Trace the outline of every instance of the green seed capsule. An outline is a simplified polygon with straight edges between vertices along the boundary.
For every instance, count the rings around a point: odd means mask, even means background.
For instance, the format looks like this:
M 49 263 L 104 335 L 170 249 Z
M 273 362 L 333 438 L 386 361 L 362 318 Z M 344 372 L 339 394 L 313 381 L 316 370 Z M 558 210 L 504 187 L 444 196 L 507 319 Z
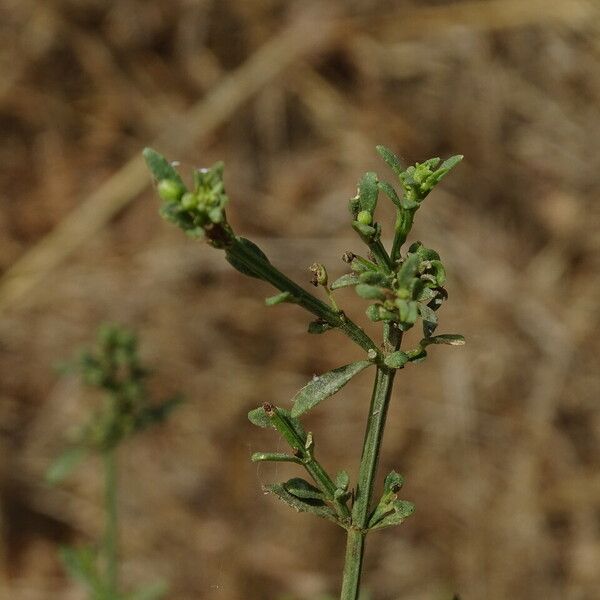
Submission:
M 193 208 L 197 207 L 198 203 L 198 199 L 193 193 L 187 192 L 181 197 L 181 205 L 184 209 L 189 210 L 193 209 Z
M 363 210 L 358 213 L 357 217 L 357 221 L 362 224 L 365 225 L 370 225 L 372 222 L 372 216 L 369 211 Z
M 163 179 L 158 183 L 157 190 L 160 198 L 168 202 L 175 202 L 179 201 L 185 190 L 177 181 L 170 179 Z

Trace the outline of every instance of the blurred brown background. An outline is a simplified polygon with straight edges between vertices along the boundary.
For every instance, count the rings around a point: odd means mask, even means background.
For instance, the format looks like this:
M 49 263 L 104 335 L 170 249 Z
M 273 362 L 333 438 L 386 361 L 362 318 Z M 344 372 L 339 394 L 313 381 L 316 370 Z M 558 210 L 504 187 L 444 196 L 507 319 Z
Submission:
M 398 1 L 308 2 L 200 0 L 1 0 L 0 5 L 0 317 L 0 385 L 1 597 L 12 600 L 81 599 L 82 589 L 65 578 L 57 557 L 58 544 L 90 541 L 101 531 L 101 491 L 98 467 L 92 461 L 56 490 L 43 485 L 43 473 L 73 425 L 85 418 L 87 392 L 72 379 L 58 379 L 53 366 L 91 337 L 97 325 L 107 319 L 133 326 L 141 332 L 143 355 L 156 369 L 152 387 L 157 396 L 180 389 L 189 399 L 166 426 L 133 439 L 122 451 L 123 580 L 131 585 L 166 578 L 172 600 L 309 599 L 338 591 L 344 535 L 328 523 L 295 513 L 261 493 L 261 484 L 282 479 L 296 470 L 250 464 L 251 451 L 282 449 L 275 436 L 251 427 L 244 414 L 265 399 L 284 404 L 313 373 L 332 368 L 360 354 L 339 333 L 306 336 L 308 316 L 293 306 L 263 307 L 269 287 L 231 270 L 220 253 L 190 240 L 162 221 L 139 152 L 147 143 L 190 166 L 225 159 L 231 218 L 238 231 L 258 241 L 276 264 L 304 283 L 313 260 L 323 261 L 334 276 L 345 272 L 340 253 L 361 247 L 350 229 L 346 203 L 367 168 L 392 177 L 373 149 L 378 142 L 390 146 L 409 162 L 461 152 L 467 157 L 420 210 L 413 236 L 438 249 L 448 267 L 450 300 L 440 314 L 440 332 L 463 332 L 469 340 L 465 349 L 434 348 L 427 362 L 399 373 L 384 446 L 382 470 L 394 468 L 407 475 L 405 494 L 419 509 L 404 526 L 370 536 L 365 584 L 375 600 L 448 600 L 454 591 L 474 600 L 600 599 L 600 388 L 598 323 L 600 223 L 600 4 L 583 0 Z M 333 470 L 345 467 L 355 474 L 372 375 L 366 373 L 309 417 L 322 461 Z M 365 304 L 350 291 L 338 294 L 343 306 L 360 321 Z

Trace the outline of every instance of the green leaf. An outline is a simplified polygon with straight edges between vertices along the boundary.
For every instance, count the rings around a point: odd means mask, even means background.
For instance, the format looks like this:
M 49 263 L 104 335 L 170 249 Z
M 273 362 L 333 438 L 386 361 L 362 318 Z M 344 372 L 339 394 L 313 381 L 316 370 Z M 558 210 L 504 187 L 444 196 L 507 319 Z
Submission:
M 375 227 L 361 223 L 358 221 L 353 221 L 352 226 L 361 236 L 367 240 L 371 240 L 376 236 L 377 230 Z
M 411 253 L 418 254 L 423 261 L 428 260 L 440 260 L 440 255 L 436 251 L 428 248 L 423 245 L 421 241 L 416 241 L 409 246 L 408 252 Z
M 427 358 L 427 352 L 424 348 L 420 347 L 409 351 L 406 353 L 408 357 L 408 362 L 416 364 L 422 362 Z
M 83 583 L 88 589 L 91 592 L 99 597 L 103 597 L 103 595 L 106 591 L 103 584 L 96 565 L 97 554 L 92 548 L 86 547 L 79 548 L 65 547 L 60 547 L 60 558 L 70 577 Z
M 403 193 L 402 196 L 398 196 L 397 192 L 393 186 L 387 182 L 383 181 L 379 181 L 379 186 L 380 188 L 396 206 L 399 210 L 410 210 L 418 208 L 419 204 L 411 200 Z
M 440 260 L 430 260 L 430 267 L 434 274 L 436 280 L 437 286 L 442 286 L 445 282 L 446 278 L 446 274 L 444 266 Z
M 412 281 L 415 276 L 421 260 L 417 254 L 408 254 L 398 273 L 398 287 L 402 289 L 409 289 Z
M 348 489 L 349 483 L 349 478 L 348 474 L 345 470 L 341 470 L 343 471 L 338 472 L 336 476 L 335 482 L 336 488 L 344 491 Z
M 327 322 L 320 319 L 310 322 L 308 326 L 308 334 L 321 334 L 329 330 L 334 329 L 334 326 Z
M 379 287 L 367 284 L 358 284 L 355 288 L 356 293 L 362 298 L 370 300 L 379 300 L 383 301 L 386 297 L 382 290 Z
M 180 176 L 170 163 L 161 154 L 148 147 L 143 150 L 143 155 L 147 165 L 156 180 L 159 181 L 166 179 L 172 180 L 185 188 L 185 186 Z
M 308 411 L 325 399 L 336 393 L 354 376 L 373 363 L 369 361 L 358 361 L 335 369 L 313 379 L 297 393 L 293 400 L 294 404 L 291 413 L 292 417 L 296 417 Z
M 378 183 L 376 174 L 373 172 L 367 172 L 361 179 L 358 186 L 358 191 L 359 207 L 361 211 L 366 211 L 372 215 L 373 215 L 377 204 L 378 194 Z
M 317 488 L 302 478 L 292 478 L 283 484 L 283 486 L 287 492 L 298 498 L 305 500 L 325 501 L 325 498 L 322 492 Z
M 386 477 L 384 483 L 384 494 L 396 493 L 400 490 L 403 485 L 405 481 L 404 477 L 400 474 L 392 470 Z
M 330 287 L 333 290 L 346 287 L 352 286 L 358 284 L 359 280 L 357 275 L 353 273 L 343 275 L 332 283 Z
M 301 464 L 302 462 L 298 457 L 291 455 L 283 453 L 273 453 L 257 452 L 251 455 L 251 462 L 290 462 L 298 464 Z
M 401 162 L 399 158 L 389 149 L 382 145 L 377 145 L 376 149 L 379 154 L 397 176 L 399 177 L 403 171 L 403 167 Z
M 311 513 L 336 523 L 340 524 L 334 511 L 330 508 L 322 501 L 318 500 L 302 499 L 288 492 L 282 484 L 273 484 L 263 487 L 266 492 L 273 494 L 297 511 Z
M 397 351 L 392 353 L 385 357 L 384 361 L 385 365 L 391 368 L 396 369 L 402 368 L 408 361 L 408 357 L 405 352 L 401 351 Z
M 285 291 L 273 296 L 269 297 L 265 299 L 265 304 L 268 306 L 273 306 L 278 304 L 287 302 L 290 303 L 294 303 L 296 300 L 289 291 Z
M 466 342 L 464 336 L 457 334 L 444 334 L 440 335 L 427 338 L 421 340 L 420 344 L 423 348 L 431 344 L 443 344 L 447 345 L 460 346 L 465 345 Z
M 436 328 L 438 323 L 438 319 L 436 314 L 430 307 L 423 303 L 419 303 L 418 306 L 419 314 L 423 321 L 423 328 L 424 336 L 427 338 L 431 337 Z
M 248 412 L 248 419 L 255 425 L 264 428 L 275 427 L 272 420 L 262 406 Z M 285 409 L 277 407 L 273 407 L 273 408 L 281 418 L 286 420 L 289 425 L 302 440 L 306 440 L 306 434 L 299 420 L 291 415 L 289 411 Z
M 47 482 L 54 485 L 58 483 L 68 476 L 79 463 L 85 458 L 88 453 L 88 449 L 82 446 L 75 446 L 68 449 L 59 456 L 46 471 L 45 478 Z
M 410 502 L 401 500 L 397 500 L 392 503 L 392 508 L 389 513 L 375 523 L 369 525 L 369 529 L 374 530 L 384 528 L 401 524 L 405 519 L 413 514 L 415 510 L 414 504 Z
M 251 267 L 245 264 L 242 259 L 237 256 L 228 249 L 226 249 L 226 260 L 237 270 L 243 274 L 255 278 L 262 279 L 262 276 Z M 264 253 L 256 244 L 245 238 L 239 237 L 236 241 L 247 251 L 253 254 L 255 258 L 263 261 L 268 264 L 270 262 Z
M 389 278 L 387 275 L 379 271 L 367 271 L 359 274 L 359 282 L 372 285 L 381 285 L 386 286 L 388 282 Z
M 464 155 L 453 155 L 441 163 L 440 168 L 449 171 L 457 165 L 464 159 Z
M 256 426 L 264 428 L 268 428 L 272 426 L 271 420 L 267 414 L 262 406 L 252 410 L 248 412 L 248 417 L 249 421 Z

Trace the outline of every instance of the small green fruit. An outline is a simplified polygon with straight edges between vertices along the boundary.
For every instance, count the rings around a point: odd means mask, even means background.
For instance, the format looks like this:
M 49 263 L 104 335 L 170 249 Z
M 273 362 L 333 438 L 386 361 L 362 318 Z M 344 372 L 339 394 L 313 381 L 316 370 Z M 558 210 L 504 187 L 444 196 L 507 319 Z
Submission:
M 372 216 L 369 211 L 363 210 L 358 213 L 357 217 L 357 221 L 362 224 L 365 225 L 370 225 L 372 222 Z
M 198 203 L 198 199 L 193 193 L 187 192 L 181 197 L 181 205 L 184 209 L 189 210 L 197 207 Z
M 177 181 L 170 179 L 163 179 L 158 183 L 157 188 L 158 193 L 160 198 L 168 202 L 177 202 L 181 197 L 184 194 L 185 190 Z

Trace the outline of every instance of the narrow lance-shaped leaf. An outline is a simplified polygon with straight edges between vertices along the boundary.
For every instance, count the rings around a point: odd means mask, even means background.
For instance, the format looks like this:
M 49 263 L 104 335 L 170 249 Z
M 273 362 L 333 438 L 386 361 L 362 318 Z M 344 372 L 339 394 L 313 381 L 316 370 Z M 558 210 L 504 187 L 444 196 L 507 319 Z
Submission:
M 436 314 L 430 307 L 423 303 L 419 303 L 418 307 L 419 313 L 423 321 L 423 331 L 426 338 L 430 338 L 436 328 L 438 323 L 438 319 Z
M 337 289 L 351 286 L 355 285 L 359 283 L 359 279 L 357 275 L 353 273 L 343 275 L 331 284 L 330 289 L 334 290 Z
M 274 484 L 263 487 L 266 492 L 273 494 L 297 511 L 311 513 L 334 522 L 335 523 L 341 525 L 334 511 L 326 505 L 323 501 L 319 500 L 302 499 L 292 494 L 285 488 L 285 484 Z
M 366 172 L 359 182 L 358 191 L 359 206 L 361 211 L 366 211 L 373 215 L 376 207 L 378 196 L 378 183 L 376 174 L 373 172 Z
M 369 525 L 369 529 L 374 530 L 401 524 L 405 519 L 413 514 L 415 509 L 414 504 L 408 501 L 396 500 L 392 503 L 390 512 L 376 523 Z
M 53 484 L 59 483 L 61 481 L 70 474 L 77 465 L 84 459 L 88 452 L 87 448 L 80 446 L 75 446 L 64 451 L 52 464 L 46 472 L 45 477 L 48 483 Z
M 354 376 L 372 364 L 370 361 L 358 361 L 335 369 L 313 379 L 297 393 L 293 400 L 294 404 L 291 413 L 292 417 L 296 417 L 306 412 L 311 409 L 323 400 L 334 394 L 338 391 Z
M 296 300 L 289 291 L 285 291 L 265 299 L 265 304 L 268 306 L 274 306 L 278 304 L 285 303 L 294 303 Z
M 281 453 L 257 452 L 251 455 L 251 462 L 290 462 L 298 464 L 302 462 L 298 457 L 289 454 Z
M 317 488 L 304 479 L 296 477 L 289 480 L 283 484 L 284 488 L 291 494 L 299 498 L 306 500 L 324 501 L 325 498 L 322 492 Z
M 105 587 L 102 581 L 96 565 L 97 554 L 92 548 L 86 547 L 80 548 L 62 547 L 60 550 L 60 557 L 62 562 L 70 576 L 84 584 L 95 597 L 104 597 Z
M 311 321 L 308 326 L 308 334 L 321 334 L 335 328 L 331 324 L 321 319 L 316 319 L 318 320 Z
M 253 269 L 245 264 L 243 260 L 228 250 L 226 250 L 226 259 L 234 268 L 243 274 L 255 278 L 262 279 L 262 276 Z M 244 249 L 254 255 L 254 257 L 259 259 L 268 264 L 269 260 L 262 250 L 253 242 L 245 238 L 241 237 L 236 240 Z
M 143 155 L 149 169 L 157 181 L 168 179 L 176 182 L 184 187 L 184 183 L 178 173 L 173 167 L 161 154 L 150 148 L 144 148 Z
M 457 334 L 444 334 L 426 338 L 421 340 L 420 345 L 423 347 L 433 344 L 441 344 L 457 346 L 461 346 L 465 344 L 465 339 L 463 335 Z
M 403 167 L 401 162 L 399 158 L 389 149 L 382 145 L 377 145 L 376 149 L 379 154 L 383 159 L 390 167 L 399 178 L 403 171 Z
M 408 254 L 408 255 L 398 273 L 398 287 L 408 289 L 415 275 L 421 260 L 417 254 Z
M 383 181 L 379 181 L 379 186 L 380 188 L 396 206 L 398 208 L 402 210 L 409 210 L 417 208 L 419 204 L 409 199 L 403 192 L 400 197 L 393 186 L 387 182 Z

